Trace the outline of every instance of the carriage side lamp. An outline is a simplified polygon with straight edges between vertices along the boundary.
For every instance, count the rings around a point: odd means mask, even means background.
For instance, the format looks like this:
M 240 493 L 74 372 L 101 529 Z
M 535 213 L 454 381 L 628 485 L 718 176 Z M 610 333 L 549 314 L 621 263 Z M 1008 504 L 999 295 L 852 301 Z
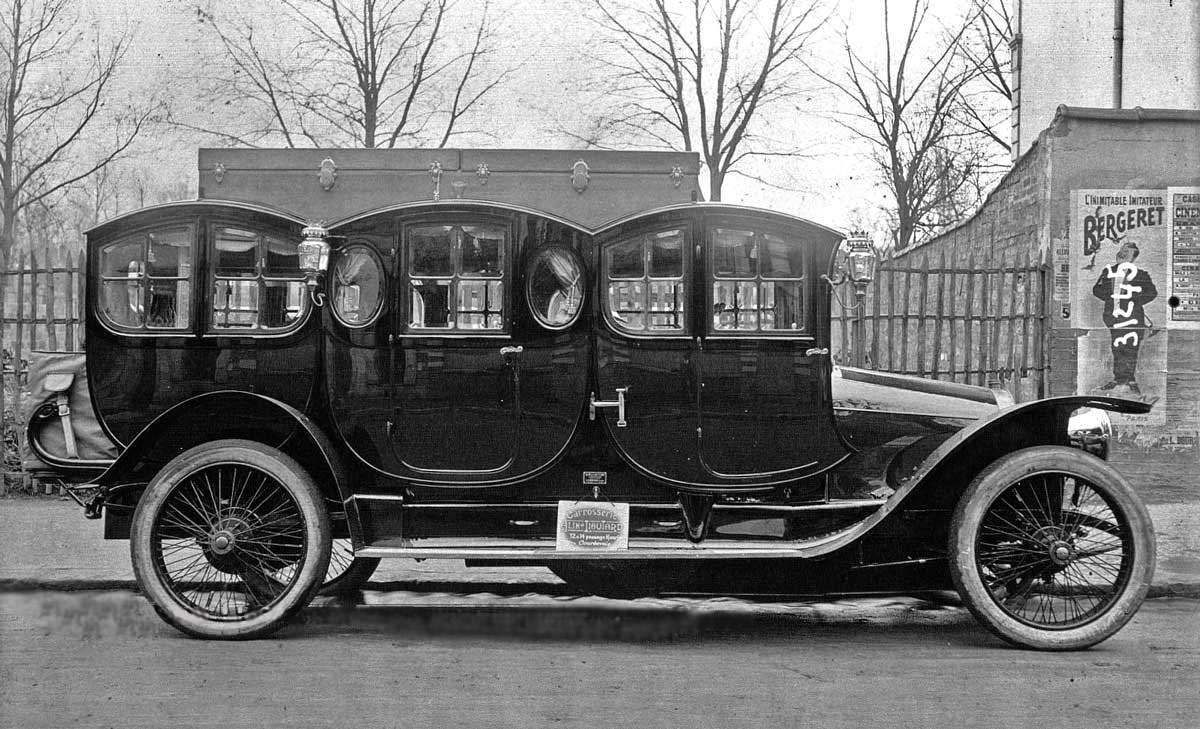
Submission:
M 836 297 L 836 287 L 849 281 L 853 286 L 855 301 L 853 307 L 846 307 L 845 303 L 838 297 L 839 303 L 845 308 L 850 308 L 856 313 L 852 323 L 852 331 L 854 366 L 863 367 L 865 363 L 864 334 L 865 299 L 868 285 L 874 280 L 879 259 L 879 255 L 864 230 L 852 231 L 839 247 L 835 258 L 834 277 L 822 275 L 822 279 L 829 283 Z
M 324 294 L 317 291 L 328 268 L 330 253 L 330 245 L 328 241 L 328 230 L 320 223 L 307 225 L 302 231 L 302 240 L 298 247 L 299 265 L 305 277 L 305 285 L 314 304 L 318 307 L 324 306 Z

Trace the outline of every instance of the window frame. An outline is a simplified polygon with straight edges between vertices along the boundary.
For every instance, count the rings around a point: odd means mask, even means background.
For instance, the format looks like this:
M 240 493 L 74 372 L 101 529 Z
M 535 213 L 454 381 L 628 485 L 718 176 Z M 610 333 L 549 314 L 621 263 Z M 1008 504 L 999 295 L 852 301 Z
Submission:
M 693 224 L 687 220 L 674 219 L 643 226 L 616 235 L 598 246 L 597 285 L 599 289 L 596 299 L 601 310 L 600 314 L 610 331 L 625 337 L 637 339 L 691 339 L 693 330 L 692 324 L 695 295 L 696 263 L 692 254 L 694 231 Z M 615 320 L 610 304 L 609 284 L 613 281 L 641 281 L 647 285 L 656 280 L 661 281 L 677 280 L 685 286 L 681 299 L 685 308 L 682 314 L 682 326 L 678 329 L 652 329 L 632 330 Z M 681 253 L 682 271 L 680 277 L 654 277 L 650 275 L 650 265 L 647 240 L 652 235 L 677 230 L 682 234 Z M 643 275 L 637 278 L 612 278 L 609 274 L 608 259 L 611 249 L 634 239 L 642 239 Z
M 705 269 L 703 273 L 704 302 L 706 315 L 703 327 L 706 339 L 783 339 L 816 341 L 815 305 L 812 293 L 814 267 L 811 260 L 811 247 L 805 242 L 802 232 L 784 226 L 773 225 L 747 218 L 708 219 L 704 233 Z M 736 329 L 717 329 L 715 323 L 713 286 L 719 282 L 752 282 L 758 289 L 760 298 L 762 284 L 776 282 L 794 282 L 799 284 L 800 292 L 799 296 L 804 306 L 802 329 L 761 329 L 761 319 L 754 330 Z M 736 276 L 721 276 L 716 273 L 716 257 L 715 252 L 717 231 L 723 229 L 749 231 L 754 234 L 757 246 L 765 235 L 777 236 L 789 240 L 798 240 L 802 249 L 803 277 L 764 276 L 761 272 L 762 251 L 756 258 L 756 271 L 752 277 Z
M 122 336 L 147 337 L 177 337 L 194 335 L 197 326 L 198 304 L 196 293 L 201 277 L 197 275 L 201 244 L 197 233 L 199 227 L 194 217 L 185 220 L 163 221 L 141 226 L 125 233 L 114 235 L 95 247 L 95 263 L 90 275 L 91 281 L 95 282 L 95 292 L 91 299 L 93 313 L 101 326 L 113 333 Z M 151 327 L 144 321 L 141 325 L 131 326 L 117 322 L 107 315 L 102 307 L 106 282 L 131 281 L 128 277 L 108 277 L 103 272 L 104 251 L 140 238 L 142 245 L 142 259 L 143 270 L 137 279 L 145 289 L 142 295 L 142 305 L 148 309 L 152 281 L 185 281 L 189 283 L 188 324 L 181 327 Z M 176 229 L 185 230 L 190 240 L 189 273 L 186 277 L 176 276 L 172 277 L 150 276 L 148 267 L 150 238 L 153 233 Z
M 251 337 L 264 338 L 288 336 L 300 329 L 308 322 L 314 308 L 307 290 L 301 289 L 301 311 L 296 320 L 283 327 L 264 328 L 260 324 L 253 327 L 231 327 L 221 328 L 217 327 L 216 288 L 218 280 L 254 281 L 258 288 L 258 314 L 261 318 L 266 281 L 292 282 L 305 280 L 302 273 L 296 277 L 267 275 L 264 271 L 267 252 L 263 248 L 267 237 L 273 237 L 287 241 L 295 240 L 297 247 L 300 241 L 293 233 L 277 226 L 263 225 L 255 221 L 221 218 L 206 220 L 204 245 L 206 258 L 205 272 L 206 278 L 202 311 L 205 315 L 203 331 L 206 336 L 227 337 Z M 255 256 L 255 277 L 237 278 L 217 273 L 218 258 L 216 245 L 217 231 L 221 228 L 235 228 L 254 232 L 258 239 Z
M 341 325 L 350 329 L 363 329 L 371 326 L 379 321 L 387 305 L 391 288 L 387 269 L 384 264 L 382 257 L 375 247 L 366 241 L 359 240 L 350 242 L 334 250 L 331 255 L 330 270 L 326 278 L 329 298 L 328 304 L 335 320 Z M 338 259 L 350 251 L 357 249 L 364 249 L 375 264 L 380 275 L 380 285 L 379 298 L 373 312 L 361 323 L 351 323 L 346 321 L 339 312 L 336 304 L 336 281 L 334 281 L 334 268 Z
M 571 328 L 581 319 L 588 302 L 588 280 L 587 268 L 580 254 L 568 246 L 556 243 L 535 248 L 530 252 L 528 262 L 525 266 L 523 290 L 526 307 L 533 321 L 540 327 L 548 331 L 563 331 Z M 535 267 L 541 262 L 543 255 L 563 251 L 580 271 L 579 295 L 580 300 L 575 311 L 567 322 L 557 325 L 548 323 L 533 306 L 532 286 Z
M 398 338 L 474 338 L 511 339 L 514 331 L 513 318 L 514 282 L 513 269 L 514 247 L 514 222 L 510 217 L 473 213 L 456 212 L 415 217 L 401 221 L 399 228 L 399 242 L 395 265 L 396 272 L 394 285 L 396 306 L 394 313 Z M 504 240 L 500 247 L 499 276 L 463 276 L 461 272 L 462 258 L 461 245 L 451 248 L 451 273 L 447 275 L 413 275 L 411 271 L 412 229 L 436 226 L 460 227 L 489 226 L 503 229 Z M 457 326 L 457 301 L 458 283 L 464 279 L 470 281 L 499 281 L 501 285 L 501 329 L 464 329 Z M 452 280 L 447 295 L 447 317 L 456 325 L 443 328 L 416 327 L 411 324 L 412 303 L 411 281 L 416 280 Z

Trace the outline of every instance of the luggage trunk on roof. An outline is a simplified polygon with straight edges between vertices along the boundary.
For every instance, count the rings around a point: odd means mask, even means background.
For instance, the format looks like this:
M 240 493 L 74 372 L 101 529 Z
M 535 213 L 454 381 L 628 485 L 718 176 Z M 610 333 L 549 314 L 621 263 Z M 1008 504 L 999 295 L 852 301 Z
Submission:
M 309 220 L 335 222 L 363 212 L 401 203 L 459 199 L 491 201 L 524 206 L 592 228 L 613 220 L 655 207 L 702 199 L 698 185 L 699 158 L 696 153 L 547 150 L 443 149 L 247 149 L 225 148 L 199 150 L 199 197 L 273 206 Z

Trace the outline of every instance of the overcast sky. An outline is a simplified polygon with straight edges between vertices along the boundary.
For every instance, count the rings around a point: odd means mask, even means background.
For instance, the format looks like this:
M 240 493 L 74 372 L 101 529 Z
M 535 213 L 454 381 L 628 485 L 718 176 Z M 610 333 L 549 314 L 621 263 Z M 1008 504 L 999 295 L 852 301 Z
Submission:
M 503 38 L 510 43 L 506 56 L 521 64 L 506 86 L 493 97 L 484 120 L 494 139 L 453 138 L 451 145 L 549 148 L 578 146 L 553 130 L 561 126 L 584 125 L 590 111 L 572 102 L 589 71 L 588 54 L 595 46 L 595 28 L 580 16 L 587 0 L 492 0 L 492 11 Z M 855 211 L 869 211 L 887 204 L 886 190 L 877 184 L 863 146 L 833 121 L 840 105 L 835 96 L 817 89 L 772 123 L 812 147 L 812 158 L 763 160 L 750 168 L 755 174 L 794 190 L 779 190 L 743 177 L 731 177 L 726 184 L 725 201 L 774 208 L 842 229 L 857 221 Z M 213 40 L 201 31 L 189 0 L 83 0 L 85 11 L 96 17 L 98 33 L 114 33 L 125 27 L 133 27 L 134 37 L 125 84 L 129 95 L 164 93 L 178 97 L 191 89 L 188 83 L 218 51 Z M 813 45 L 815 63 L 840 64 L 840 30 L 848 26 L 867 52 L 878 48 L 880 36 L 879 0 L 826 0 L 833 18 Z M 195 148 L 216 145 L 194 137 L 158 136 L 167 148 L 155 152 L 153 171 L 159 180 L 186 179 L 195 183 Z M 948 21 L 964 12 L 969 0 L 935 0 L 932 15 Z M 287 43 L 291 32 L 266 18 L 266 25 L 277 40 Z M 460 0 L 468 13 L 479 6 L 471 0 Z M 254 8 L 244 2 L 228 2 L 229 7 Z M 220 10 L 225 0 L 209 2 Z

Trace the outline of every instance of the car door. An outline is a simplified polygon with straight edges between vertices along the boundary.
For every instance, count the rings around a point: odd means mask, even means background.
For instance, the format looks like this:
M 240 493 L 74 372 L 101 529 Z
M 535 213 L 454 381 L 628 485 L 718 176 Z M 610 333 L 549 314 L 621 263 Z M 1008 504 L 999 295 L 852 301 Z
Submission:
M 600 235 L 595 244 L 598 313 L 594 316 L 596 388 L 590 399 L 600 403 L 592 409 L 617 449 L 634 468 L 658 479 L 683 484 L 693 484 L 703 477 L 696 453 L 696 390 L 692 359 L 694 289 L 693 216 L 686 213 L 669 213 L 640 219 Z
M 519 345 L 512 341 L 512 225 L 507 218 L 465 213 L 446 213 L 405 221 L 401 228 L 393 311 L 399 318 L 394 339 L 393 386 L 393 414 L 388 424 L 391 448 L 402 469 L 409 473 L 450 480 L 500 474 L 512 466 L 518 450 L 519 408 L 517 384 Z
M 831 369 L 827 327 L 818 326 L 825 313 L 816 311 L 818 302 L 815 257 L 819 247 L 802 228 L 755 216 L 708 216 L 703 231 L 705 256 L 696 270 L 698 288 L 703 291 L 705 316 L 695 339 L 694 363 L 699 395 L 698 455 L 703 470 L 714 480 L 730 483 L 767 484 L 803 478 L 835 463 L 847 453 L 833 425 L 829 391 Z

